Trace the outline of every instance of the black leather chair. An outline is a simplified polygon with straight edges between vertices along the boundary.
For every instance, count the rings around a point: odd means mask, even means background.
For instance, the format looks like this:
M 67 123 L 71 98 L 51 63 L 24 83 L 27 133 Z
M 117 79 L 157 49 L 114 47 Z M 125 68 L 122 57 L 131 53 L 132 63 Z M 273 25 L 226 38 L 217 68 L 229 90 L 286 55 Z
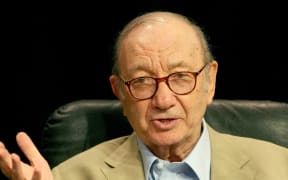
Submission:
M 130 134 L 132 130 L 126 119 L 122 114 L 121 106 L 117 100 L 79 100 L 65 105 L 56 110 L 49 118 L 44 129 L 40 150 L 43 155 L 47 160 L 51 167 L 55 166 L 66 159 L 95 145 L 106 140 L 121 136 Z M 269 141 L 288 148 L 288 104 L 280 102 L 266 101 L 232 100 L 220 100 L 216 99 L 213 104 L 209 106 L 205 115 L 206 120 L 212 127 L 218 131 L 235 135 L 255 138 Z

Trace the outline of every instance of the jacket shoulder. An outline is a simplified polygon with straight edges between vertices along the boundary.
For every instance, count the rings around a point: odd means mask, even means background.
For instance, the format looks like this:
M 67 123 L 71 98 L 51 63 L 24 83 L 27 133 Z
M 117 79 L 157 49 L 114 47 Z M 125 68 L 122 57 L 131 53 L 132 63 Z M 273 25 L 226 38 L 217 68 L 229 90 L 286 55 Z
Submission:
M 245 169 L 253 173 L 255 179 L 284 179 L 288 178 L 288 148 L 266 141 L 262 140 L 225 134 L 220 133 L 219 136 L 223 141 L 224 145 L 220 145 L 226 148 L 226 152 L 233 155 L 232 159 L 238 160 L 242 156 L 248 157 L 246 163 L 240 168 Z
M 55 167 L 52 170 L 53 175 L 55 180 L 59 179 L 63 180 L 64 179 L 70 180 L 87 179 L 95 179 L 100 178 L 104 179 L 103 171 L 102 173 L 100 168 L 108 165 L 103 161 L 127 140 L 129 136 L 124 136 L 118 138 L 103 142 L 88 149 L 66 160 Z

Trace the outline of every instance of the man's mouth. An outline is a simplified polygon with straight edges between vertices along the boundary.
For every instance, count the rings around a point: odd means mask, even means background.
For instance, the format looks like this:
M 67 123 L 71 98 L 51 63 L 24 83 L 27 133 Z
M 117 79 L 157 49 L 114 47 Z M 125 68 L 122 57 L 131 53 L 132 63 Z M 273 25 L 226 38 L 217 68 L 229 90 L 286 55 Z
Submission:
M 160 130 L 165 131 L 169 130 L 175 127 L 178 121 L 178 119 L 174 118 L 165 118 L 163 119 L 154 119 L 151 121 L 156 129 Z

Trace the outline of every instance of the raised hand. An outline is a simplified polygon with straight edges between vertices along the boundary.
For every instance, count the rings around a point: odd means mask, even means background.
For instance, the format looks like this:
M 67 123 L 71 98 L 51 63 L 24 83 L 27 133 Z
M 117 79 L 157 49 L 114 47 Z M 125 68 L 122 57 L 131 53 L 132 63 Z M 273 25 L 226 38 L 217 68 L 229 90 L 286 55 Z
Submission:
M 14 153 L 10 153 L 2 142 L 0 142 L 0 168 L 4 175 L 8 178 L 12 180 L 52 180 L 53 178 L 51 170 L 46 160 L 42 156 L 32 141 L 27 134 L 23 132 L 19 132 L 16 136 L 16 140 L 18 145 L 24 154 L 27 158 L 29 160 L 30 164 L 25 163 L 21 161 L 20 157 Z

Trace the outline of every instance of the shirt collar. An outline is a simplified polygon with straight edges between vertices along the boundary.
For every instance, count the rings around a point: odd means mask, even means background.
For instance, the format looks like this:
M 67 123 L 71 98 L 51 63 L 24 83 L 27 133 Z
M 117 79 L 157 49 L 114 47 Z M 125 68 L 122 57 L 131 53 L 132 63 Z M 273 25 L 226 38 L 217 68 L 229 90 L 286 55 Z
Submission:
M 210 175 L 211 153 L 211 148 L 209 136 L 206 123 L 204 119 L 203 120 L 203 130 L 199 140 L 196 145 L 186 158 L 182 161 L 187 163 L 195 172 L 199 178 L 200 179 L 206 180 L 210 179 Z M 147 147 L 142 141 L 141 139 L 137 137 L 137 140 L 142 157 L 143 166 L 145 175 L 145 179 L 148 180 L 150 169 L 153 162 L 157 159 L 158 159 Z
M 137 140 L 139 147 L 142 157 L 143 167 L 144 169 L 145 179 L 148 180 L 149 175 L 149 171 L 152 165 L 152 164 L 157 158 L 147 147 L 137 135 Z
M 190 153 L 184 160 L 195 172 L 199 178 L 199 179 L 203 180 L 207 180 L 210 179 L 210 175 L 211 157 L 211 146 L 208 132 L 206 123 L 204 119 L 203 120 L 203 130 L 199 140 L 196 145 Z

